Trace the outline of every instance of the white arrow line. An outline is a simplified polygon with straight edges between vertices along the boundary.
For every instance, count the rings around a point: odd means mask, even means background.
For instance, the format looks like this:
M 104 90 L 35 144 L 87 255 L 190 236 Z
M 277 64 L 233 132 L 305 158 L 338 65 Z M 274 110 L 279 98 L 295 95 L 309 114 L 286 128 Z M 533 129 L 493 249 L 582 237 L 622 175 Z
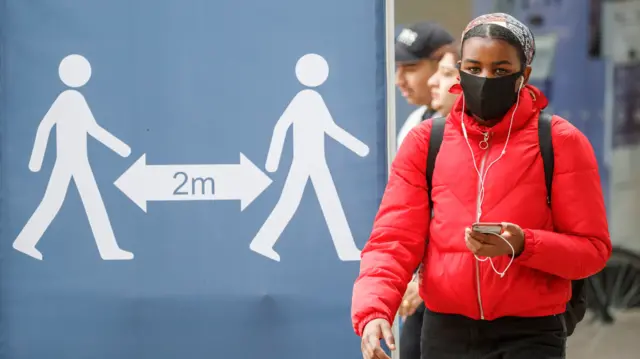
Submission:
M 146 165 L 146 154 L 144 154 L 113 183 L 120 190 L 146 213 L 147 210 L 147 201 L 186 201 L 209 200 L 240 200 L 242 211 L 257 198 L 273 181 L 266 174 L 241 153 L 239 164 L 180 165 Z

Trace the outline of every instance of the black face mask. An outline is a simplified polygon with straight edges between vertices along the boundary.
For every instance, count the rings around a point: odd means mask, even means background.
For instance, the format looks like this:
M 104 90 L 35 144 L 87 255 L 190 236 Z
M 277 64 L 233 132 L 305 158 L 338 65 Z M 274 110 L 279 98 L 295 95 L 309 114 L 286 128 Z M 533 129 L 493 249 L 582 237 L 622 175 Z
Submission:
M 462 88 L 465 99 L 466 108 L 473 114 L 484 120 L 488 120 L 501 119 L 510 109 L 516 102 L 518 94 L 516 87 L 517 80 L 522 76 L 521 72 L 501 77 L 489 78 L 476 76 L 460 70 L 460 84 Z

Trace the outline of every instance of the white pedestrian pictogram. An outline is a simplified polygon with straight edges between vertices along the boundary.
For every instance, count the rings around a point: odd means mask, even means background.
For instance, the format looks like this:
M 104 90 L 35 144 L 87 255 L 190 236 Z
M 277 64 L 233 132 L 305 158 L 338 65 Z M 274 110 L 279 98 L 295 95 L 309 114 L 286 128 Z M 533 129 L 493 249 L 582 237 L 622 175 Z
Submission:
M 294 215 L 301 201 L 306 184 L 310 180 L 313 185 L 339 258 L 344 261 L 355 261 L 360 259 L 360 251 L 356 245 L 348 223 L 325 156 L 325 134 L 362 157 L 368 156 L 369 150 L 367 145 L 337 125 L 331 115 L 321 95 L 313 89 L 306 89 L 299 92 L 290 103 L 276 124 L 266 162 L 266 171 L 275 172 L 278 168 L 288 129 L 293 126 L 293 157 L 292 164 L 281 195 L 275 207 L 250 244 L 250 249 L 277 262 L 280 258 L 273 248 L 282 233 Z M 327 80 L 329 73 L 329 66 L 322 56 L 315 54 L 306 54 L 298 60 L 295 71 L 299 82 L 310 88 L 320 86 Z
M 128 260 L 134 257 L 132 253 L 119 248 L 103 201 L 91 168 L 87 152 L 87 138 L 91 136 L 122 157 L 128 157 L 131 151 L 129 146 L 111 134 L 97 123 L 83 95 L 76 89 L 85 85 L 91 77 L 91 66 L 87 59 L 80 55 L 74 54 L 64 57 L 59 66 L 59 75 L 62 82 L 70 88 L 62 92 L 55 100 L 38 127 L 29 165 L 29 169 L 34 172 L 40 171 L 51 130 L 56 126 L 56 158 L 49 181 L 42 200 L 14 242 L 13 248 L 34 258 L 42 260 L 42 254 L 35 247 L 58 213 L 62 206 L 72 179 L 75 183 L 84 207 L 101 257 L 106 260 Z

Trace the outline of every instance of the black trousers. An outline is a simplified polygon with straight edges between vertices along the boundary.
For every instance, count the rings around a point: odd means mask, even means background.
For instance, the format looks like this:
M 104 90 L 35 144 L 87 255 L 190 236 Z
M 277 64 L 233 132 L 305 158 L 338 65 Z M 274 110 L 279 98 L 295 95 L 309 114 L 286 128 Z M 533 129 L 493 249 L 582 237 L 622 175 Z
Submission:
M 424 303 L 421 303 L 416 310 L 413 315 L 407 317 L 403 323 L 400 335 L 400 343 L 399 350 L 401 359 L 421 359 L 420 353 L 422 328 L 423 324 L 423 319 L 425 308 Z
M 421 359 L 564 359 L 566 355 L 566 324 L 563 315 L 530 318 L 514 317 L 499 318 L 493 321 L 474 320 L 463 316 L 435 313 L 425 309 L 422 329 L 421 348 Z

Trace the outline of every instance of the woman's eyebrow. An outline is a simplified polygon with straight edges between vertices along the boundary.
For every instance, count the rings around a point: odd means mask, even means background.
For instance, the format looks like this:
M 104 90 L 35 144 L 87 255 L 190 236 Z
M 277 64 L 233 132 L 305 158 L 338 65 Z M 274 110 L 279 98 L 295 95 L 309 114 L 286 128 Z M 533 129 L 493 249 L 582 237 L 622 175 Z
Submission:
M 505 65 L 512 65 L 512 63 L 510 61 L 506 60 L 501 60 L 492 62 L 493 67 L 494 66 Z M 481 62 L 477 60 L 473 59 L 466 59 L 462 62 L 476 64 L 481 64 Z

